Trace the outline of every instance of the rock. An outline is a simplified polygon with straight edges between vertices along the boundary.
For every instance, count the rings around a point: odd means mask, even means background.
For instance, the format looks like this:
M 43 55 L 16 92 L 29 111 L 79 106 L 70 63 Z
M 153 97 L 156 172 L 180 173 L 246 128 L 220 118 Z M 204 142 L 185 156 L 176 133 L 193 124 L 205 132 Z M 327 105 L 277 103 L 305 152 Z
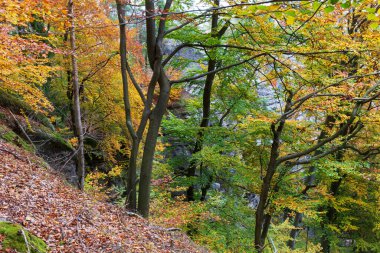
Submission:
M 48 252 L 48 248 L 45 242 L 41 239 L 33 235 L 20 225 L 7 222 L 0 220 L 0 252 L 9 252 L 9 250 L 14 250 L 21 253 L 28 252 L 28 247 L 31 253 L 43 253 Z

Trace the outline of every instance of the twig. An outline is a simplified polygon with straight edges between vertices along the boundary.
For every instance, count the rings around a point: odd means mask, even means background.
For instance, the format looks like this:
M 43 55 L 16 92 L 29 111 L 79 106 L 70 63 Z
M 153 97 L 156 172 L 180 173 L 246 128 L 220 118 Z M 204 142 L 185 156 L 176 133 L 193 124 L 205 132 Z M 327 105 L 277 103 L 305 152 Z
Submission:
M 181 231 L 181 229 L 179 228 L 168 228 L 165 230 L 169 232 L 176 231 Z
M 277 253 L 277 251 L 276 247 L 272 238 L 268 236 L 268 239 L 270 243 L 271 247 L 273 253 Z
M 151 226 L 153 225 L 149 226 L 151 228 L 157 230 L 171 232 L 178 231 L 182 231 L 180 230 L 182 229 L 173 227 L 169 228 L 165 228 L 158 226 Z
M 144 218 L 140 215 L 136 213 L 128 211 L 128 212 L 125 213 L 129 216 L 139 217 L 137 218 L 146 219 Z
M 31 253 L 30 247 L 25 233 L 23 229 L 21 227 L 21 230 L 25 243 L 27 247 L 27 252 L 30 253 Z
M 70 160 L 76 155 L 79 150 L 79 148 L 74 151 L 76 152 L 73 152 L 73 153 L 67 160 L 62 167 L 63 168 L 67 165 Z
M 76 217 L 77 221 L 76 227 L 77 231 L 77 236 L 81 244 L 84 249 L 85 252 L 88 252 L 88 250 L 85 244 L 82 239 L 81 235 L 80 234 L 80 230 L 79 225 L 80 219 L 79 215 Z

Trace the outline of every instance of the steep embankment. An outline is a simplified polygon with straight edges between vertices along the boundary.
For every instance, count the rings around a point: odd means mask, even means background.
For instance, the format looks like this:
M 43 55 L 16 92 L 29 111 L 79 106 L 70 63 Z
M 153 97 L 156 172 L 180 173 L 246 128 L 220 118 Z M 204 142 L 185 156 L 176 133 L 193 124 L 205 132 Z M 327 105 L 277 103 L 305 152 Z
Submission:
M 52 252 L 195 252 L 202 251 L 182 233 L 171 231 L 149 224 L 145 219 L 126 213 L 116 206 L 95 200 L 88 195 L 77 190 L 71 186 L 57 173 L 44 164 L 41 159 L 25 151 L 0 141 L 0 218 L 19 224 L 46 242 Z

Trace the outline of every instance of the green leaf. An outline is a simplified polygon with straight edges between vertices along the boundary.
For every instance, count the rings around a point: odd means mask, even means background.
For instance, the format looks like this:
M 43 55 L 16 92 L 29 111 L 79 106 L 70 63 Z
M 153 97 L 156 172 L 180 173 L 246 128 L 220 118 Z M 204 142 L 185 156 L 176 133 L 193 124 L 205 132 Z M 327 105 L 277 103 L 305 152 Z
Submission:
M 334 9 L 334 6 L 327 6 L 324 10 L 325 13 L 329 13 L 333 11 L 334 11 L 335 7 Z
M 258 5 L 257 8 L 259 10 L 268 10 L 268 6 L 262 5 Z
M 303 14 L 308 14 L 309 15 L 313 13 L 314 12 L 312 12 L 309 10 L 304 9 L 299 11 Z
M 319 2 L 314 2 L 312 6 L 314 10 L 318 10 L 316 9 L 321 8 L 319 7 L 323 4 Z
M 372 29 L 377 29 L 379 25 L 377 24 L 379 23 L 373 22 L 368 26 Z
M 367 19 L 370 20 L 377 20 L 378 19 L 376 15 L 377 14 L 371 13 L 367 15 Z
M 294 24 L 295 20 L 296 19 L 292 16 L 288 16 L 286 20 L 287 25 L 290 25 Z
M 366 8 L 366 11 L 369 13 L 375 13 L 376 12 L 376 8 Z
M 348 1 L 344 3 L 341 3 L 341 7 L 346 9 L 350 7 L 351 5 L 350 1 Z
M 296 17 L 296 12 L 293 10 L 289 10 L 284 13 L 288 16 L 295 17 Z
M 276 12 L 274 13 L 275 17 L 279 19 L 283 17 L 283 14 L 280 12 Z
M 338 0 L 330 0 L 331 5 L 332 4 L 335 4 L 340 1 Z

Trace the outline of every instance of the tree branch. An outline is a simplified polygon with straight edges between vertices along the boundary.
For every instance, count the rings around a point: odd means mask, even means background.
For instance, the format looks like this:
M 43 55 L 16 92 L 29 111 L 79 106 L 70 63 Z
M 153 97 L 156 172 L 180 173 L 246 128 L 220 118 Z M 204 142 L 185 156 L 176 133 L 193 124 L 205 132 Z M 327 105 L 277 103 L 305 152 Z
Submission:
M 261 53 L 242 61 L 240 61 L 240 62 L 225 66 L 202 74 L 187 78 L 176 80 L 171 81 L 170 83 L 173 84 L 179 83 L 188 82 L 201 78 L 208 75 L 208 74 L 215 73 L 237 66 L 241 65 L 250 61 L 261 56 L 267 55 L 267 53 Z
M 126 60 L 126 69 L 131 80 L 141 99 L 144 104 L 146 101 L 145 96 L 140 86 L 137 82 L 134 76 L 127 59 Z
M 352 111 L 349 119 L 342 125 L 340 129 L 336 131 L 333 135 L 322 140 L 313 146 L 303 151 L 298 152 L 280 157 L 277 161 L 277 165 L 278 165 L 289 160 L 295 159 L 306 155 L 316 150 L 335 139 L 343 135 L 347 132 L 354 121 L 356 117 L 359 113 L 361 109 L 362 105 L 370 101 L 372 101 L 368 99 L 372 99 L 376 96 L 374 96 L 362 101 L 356 101 L 355 106 Z M 365 95 L 366 96 L 367 96 L 376 89 L 379 85 L 380 84 L 378 84 L 368 89 Z M 356 131 L 358 131 L 357 127 L 361 128 L 360 127 L 359 125 L 355 127 L 353 131 L 356 135 Z M 353 137 L 347 137 L 346 141 L 351 138 Z M 378 93 L 377 92 L 376 97 L 379 96 L 380 94 Z

